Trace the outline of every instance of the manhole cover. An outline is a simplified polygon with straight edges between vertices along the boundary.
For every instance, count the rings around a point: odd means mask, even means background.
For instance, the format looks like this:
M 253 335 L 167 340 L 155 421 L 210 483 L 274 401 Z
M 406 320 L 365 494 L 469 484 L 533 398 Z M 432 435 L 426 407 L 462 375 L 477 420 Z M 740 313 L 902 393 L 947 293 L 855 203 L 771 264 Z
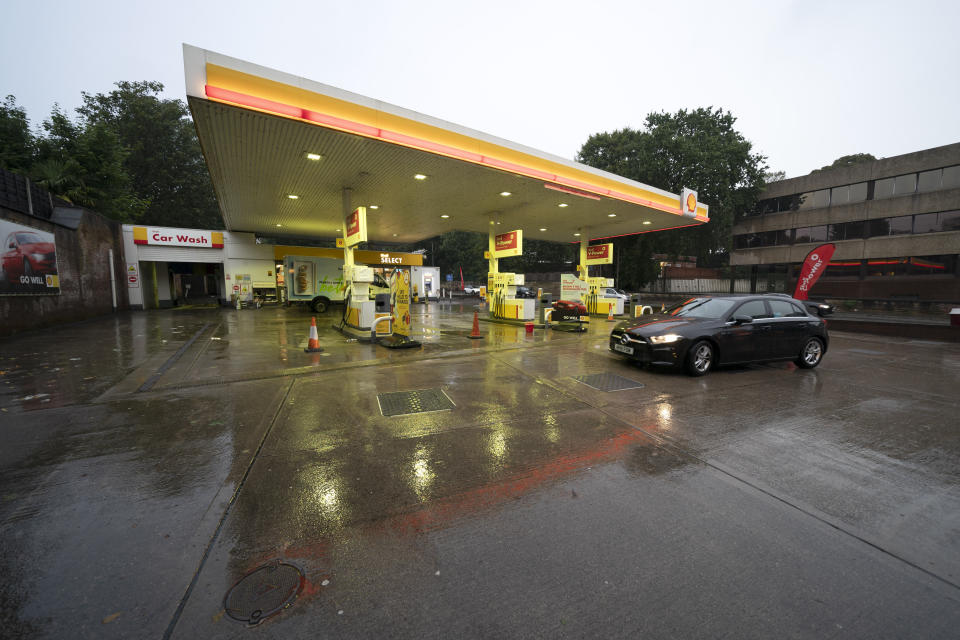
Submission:
M 455 405 L 441 388 L 399 392 L 382 393 L 377 396 L 382 415 L 387 417 L 453 409 Z
M 290 564 L 277 561 L 257 568 L 235 584 L 227 593 L 224 600 L 224 608 L 227 615 L 235 620 L 254 625 L 290 606 L 302 589 L 304 577 L 300 569 Z
M 606 392 L 642 388 L 646 385 L 633 380 L 613 374 L 607 373 L 601 373 L 578 376 L 574 377 L 574 379 L 586 385 L 599 390 Z

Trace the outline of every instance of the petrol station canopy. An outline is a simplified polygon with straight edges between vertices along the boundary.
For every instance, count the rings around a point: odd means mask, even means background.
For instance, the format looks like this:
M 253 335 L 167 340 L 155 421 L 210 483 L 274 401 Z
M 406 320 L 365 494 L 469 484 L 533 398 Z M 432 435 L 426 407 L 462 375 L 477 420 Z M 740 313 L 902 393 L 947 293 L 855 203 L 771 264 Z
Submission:
M 184 58 L 187 98 L 227 229 L 269 235 L 332 238 L 342 236 L 344 189 L 350 189 L 350 207 L 366 206 L 368 241 L 378 243 L 415 242 L 453 229 L 487 233 L 493 220 L 498 232 L 522 228 L 524 237 L 568 243 L 703 224 L 709 221 L 708 206 L 693 200 L 685 212 L 679 195 L 373 99 L 184 44 Z

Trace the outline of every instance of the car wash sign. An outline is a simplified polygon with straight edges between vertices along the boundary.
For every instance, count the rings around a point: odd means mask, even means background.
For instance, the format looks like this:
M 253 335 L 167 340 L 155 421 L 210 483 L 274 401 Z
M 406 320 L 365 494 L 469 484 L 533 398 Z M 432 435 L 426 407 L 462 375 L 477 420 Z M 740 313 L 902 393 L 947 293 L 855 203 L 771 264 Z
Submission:
M 494 253 L 494 258 L 502 258 L 522 255 L 522 230 L 516 230 L 495 236 Z
M 591 245 L 586 248 L 586 265 L 592 265 L 613 264 L 613 243 L 606 243 L 608 244 Z
M 133 242 L 138 245 L 150 245 L 205 248 L 224 248 L 223 232 L 188 229 L 182 229 L 151 227 L 133 227 Z

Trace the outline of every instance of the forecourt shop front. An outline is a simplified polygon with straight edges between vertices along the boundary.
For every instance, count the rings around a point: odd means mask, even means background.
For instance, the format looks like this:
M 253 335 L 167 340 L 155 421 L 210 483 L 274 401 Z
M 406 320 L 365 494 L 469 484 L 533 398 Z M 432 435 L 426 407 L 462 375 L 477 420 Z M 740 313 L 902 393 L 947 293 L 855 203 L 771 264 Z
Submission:
M 376 100 L 184 44 L 184 59 L 187 97 L 227 229 L 271 236 L 284 235 L 343 239 L 345 270 L 358 305 L 366 302 L 367 269 L 354 269 L 352 248 L 365 243 L 412 243 L 451 230 L 482 232 L 489 236 L 489 284 L 497 315 L 521 318 L 522 308 L 512 296 L 523 275 L 499 273 L 498 258 L 522 253 L 522 238 L 581 243 L 579 276 L 592 291 L 603 284 L 587 282 L 588 246 L 607 238 L 708 223 L 708 206 L 698 201 L 694 190 L 673 194 L 609 173 Z M 612 260 L 612 251 L 591 250 L 592 260 Z

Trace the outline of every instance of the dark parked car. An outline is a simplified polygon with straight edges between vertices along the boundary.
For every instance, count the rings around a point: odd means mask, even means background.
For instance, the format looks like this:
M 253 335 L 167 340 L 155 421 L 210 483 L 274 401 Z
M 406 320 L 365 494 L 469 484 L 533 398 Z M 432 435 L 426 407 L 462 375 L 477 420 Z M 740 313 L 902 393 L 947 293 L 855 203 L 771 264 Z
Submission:
M 797 300 L 785 293 L 768 293 L 765 295 L 771 295 L 791 298 L 792 299 L 801 304 L 811 313 L 822 317 L 827 316 L 832 314 L 834 310 L 834 306 L 827 303 L 810 300 Z
M 789 298 L 758 295 L 726 297 L 696 297 L 669 309 L 664 313 L 638 318 L 618 324 L 610 334 L 609 349 L 643 364 L 669 364 L 684 368 L 690 374 L 696 376 L 704 375 L 716 365 L 792 359 L 801 368 L 813 368 L 819 364 L 828 347 L 829 342 L 826 321 L 807 312 L 800 302 Z

